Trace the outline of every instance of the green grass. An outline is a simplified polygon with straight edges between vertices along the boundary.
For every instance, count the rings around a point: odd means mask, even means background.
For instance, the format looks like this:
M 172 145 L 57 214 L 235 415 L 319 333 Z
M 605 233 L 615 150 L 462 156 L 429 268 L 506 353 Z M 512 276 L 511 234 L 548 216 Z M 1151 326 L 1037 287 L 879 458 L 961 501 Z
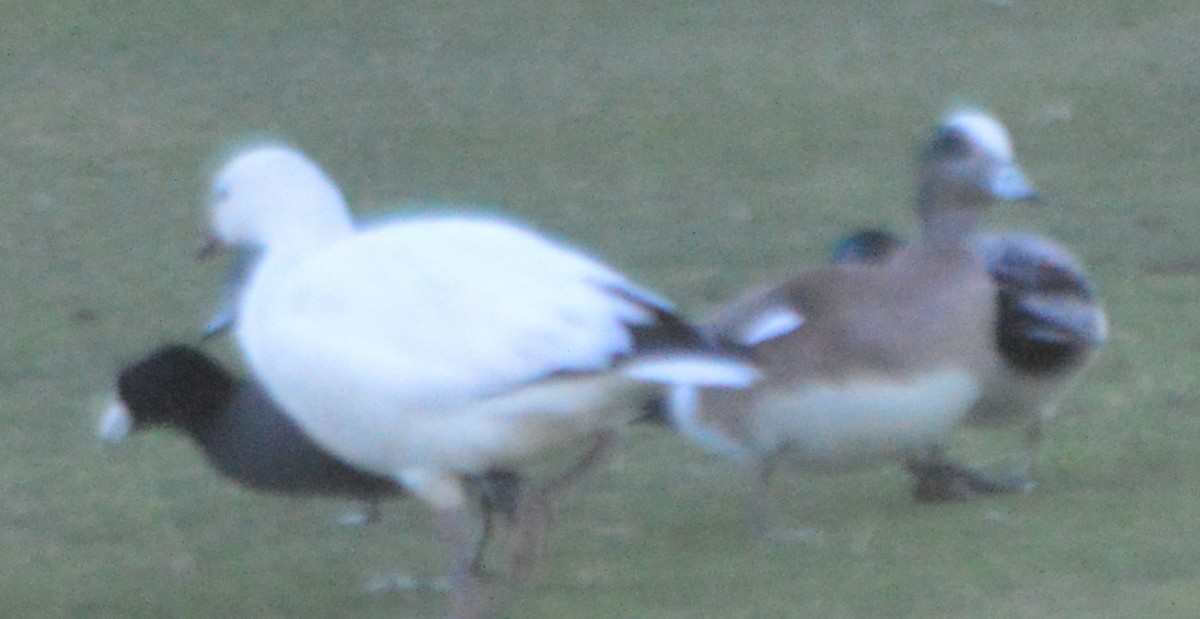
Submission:
M 984 103 L 1010 124 L 1024 166 L 1049 197 L 1045 206 L 998 211 L 995 224 L 1049 232 L 1075 248 L 1096 274 L 1112 316 L 1113 338 L 1097 366 L 1066 399 L 1045 443 L 1043 480 L 1036 494 L 966 505 L 915 507 L 897 470 L 838 476 L 782 475 L 775 489 L 775 520 L 823 531 L 817 542 L 775 547 L 751 543 L 744 526 L 746 492 L 738 470 L 663 433 L 637 430 L 619 459 L 561 506 L 544 565 L 523 585 L 495 588 L 507 617 L 1193 617 L 1200 613 L 1200 472 L 1199 311 L 1200 125 L 1195 119 L 1200 82 L 1200 6 L 1181 0 L 1075 3 L 954 1 L 868 2 L 621 3 L 602 1 L 274 3 L 24 2 L 7 5 L 0 29 L 1 186 L 0 351 L 0 585 L 6 615 L 17 617 L 434 617 L 446 607 L 438 594 L 368 596 L 361 586 L 374 573 L 398 570 L 436 576 L 443 562 L 427 510 L 414 503 L 391 506 L 384 525 L 359 532 L 330 528 L 338 503 L 255 496 L 218 479 L 178 436 L 148 436 L 109 454 L 92 438 L 92 414 L 116 367 L 164 340 L 193 338 L 215 298 L 221 266 L 192 264 L 210 167 L 225 150 L 255 135 L 280 136 L 306 149 L 339 180 L 362 214 L 421 200 L 489 205 L 587 247 L 698 312 L 763 279 L 821 260 L 840 230 L 870 222 L 908 232 L 914 148 L 941 111 L 956 100 Z

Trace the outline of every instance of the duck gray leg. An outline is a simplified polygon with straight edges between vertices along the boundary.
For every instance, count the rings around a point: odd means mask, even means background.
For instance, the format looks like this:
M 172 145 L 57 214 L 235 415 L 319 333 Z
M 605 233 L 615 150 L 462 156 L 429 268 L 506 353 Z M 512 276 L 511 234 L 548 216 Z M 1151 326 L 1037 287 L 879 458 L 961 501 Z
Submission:
M 783 544 L 812 541 L 819 538 L 821 534 L 819 530 L 808 527 L 795 528 L 772 525 L 770 519 L 770 480 L 779 466 L 782 455 L 777 452 L 763 458 L 754 473 L 754 477 L 751 483 L 752 489 L 751 506 L 749 518 L 751 533 L 758 541 Z
M 770 527 L 769 490 L 770 479 L 778 466 L 778 458 L 772 454 L 763 458 L 754 472 L 752 483 L 752 490 L 750 517 L 750 529 L 753 536 L 760 540 L 769 540 L 772 536 L 772 532 Z
M 1032 422 L 1026 429 L 1026 441 L 1022 475 L 1024 479 L 1024 490 L 1028 492 L 1035 489 L 1040 459 L 1040 449 L 1044 425 L 1043 418 L 1039 417 Z

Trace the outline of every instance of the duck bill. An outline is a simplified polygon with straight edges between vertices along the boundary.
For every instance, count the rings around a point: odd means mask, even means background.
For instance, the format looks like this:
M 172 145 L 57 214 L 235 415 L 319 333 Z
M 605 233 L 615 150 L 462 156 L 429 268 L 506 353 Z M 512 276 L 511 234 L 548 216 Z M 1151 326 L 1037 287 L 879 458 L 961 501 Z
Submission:
M 1018 166 L 1014 163 L 1005 166 L 998 170 L 992 180 L 991 189 L 994 196 L 1000 200 L 1019 202 L 1041 202 L 1041 195 Z

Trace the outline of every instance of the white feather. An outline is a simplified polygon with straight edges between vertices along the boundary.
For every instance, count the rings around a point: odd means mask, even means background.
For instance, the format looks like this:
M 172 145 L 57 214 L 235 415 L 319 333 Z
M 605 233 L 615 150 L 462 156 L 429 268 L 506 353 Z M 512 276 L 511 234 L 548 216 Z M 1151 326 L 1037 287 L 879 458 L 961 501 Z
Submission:
M 487 466 L 490 458 L 520 458 L 536 452 L 538 436 L 548 443 L 585 435 L 599 428 L 622 424 L 636 414 L 636 404 L 622 401 L 645 389 L 629 378 L 652 378 L 651 374 L 612 375 L 613 363 L 634 351 L 628 325 L 652 320 L 645 306 L 611 291 L 637 291 L 620 275 L 599 262 L 517 226 L 491 218 L 452 216 L 417 218 L 366 231 L 327 247 L 300 261 L 273 262 L 268 254 L 246 293 L 237 336 L 252 367 L 282 405 L 319 443 L 360 466 L 385 473 L 425 466 L 458 470 Z M 540 417 L 538 428 L 515 439 L 523 416 Z M 565 378 L 544 384 L 553 375 Z
M 956 111 L 947 116 L 943 123 L 943 127 L 956 129 L 967 135 L 975 143 L 989 152 L 999 160 L 1007 162 L 1014 159 L 1015 155 L 1011 140 L 1005 127 L 994 117 L 978 110 L 967 109 Z
M 979 394 L 980 381 L 966 372 L 947 369 L 923 374 L 911 380 L 894 381 L 873 375 L 851 378 L 835 384 L 808 383 L 771 389 L 764 393 L 752 422 L 755 444 L 768 452 L 786 441 L 800 462 L 815 468 L 848 469 L 872 465 L 925 446 L 946 436 L 962 419 Z
M 767 308 L 753 319 L 741 327 L 737 335 L 737 343 L 748 346 L 753 346 L 782 336 L 794 331 L 803 325 L 805 321 L 804 317 L 791 307 L 780 305 L 774 305 Z
M 750 364 L 733 359 L 695 353 L 677 353 L 673 352 L 639 357 L 621 369 L 622 374 L 638 380 L 669 385 L 699 385 L 744 388 L 753 384 L 761 378 L 761 372 Z
M 687 438 L 715 453 L 739 460 L 746 457 L 747 451 L 737 441 L 725 435 L 722 431 L 700 416 L 700 392 L 695 386 L 678 386 L 667 389 L 667 408 L 675 428 Z
M 132 430 L 133 420 L 127 408 L 118 400 L 114 397 L 105 409 L 97 426 L 97 435 L 103 443 L 114 444 L 122 442 L 128 437 Z

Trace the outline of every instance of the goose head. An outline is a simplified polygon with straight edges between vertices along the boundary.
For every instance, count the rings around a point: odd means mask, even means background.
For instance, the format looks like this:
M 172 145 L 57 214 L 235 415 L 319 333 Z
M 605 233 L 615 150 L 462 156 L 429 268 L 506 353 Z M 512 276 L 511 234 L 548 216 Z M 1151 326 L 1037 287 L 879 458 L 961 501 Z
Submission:
M 278 145 L 264 145 L 250 148 L 234 156 L 221 167 L 213 181 L 209 205 L 210 237 L 207 249 L 229 246 L 256 248 L 268 254 L 278 252 L 299 253 L 351 232 L 352 223 L 343 195 L 331 178 L 304 154 L 294 149 Z

